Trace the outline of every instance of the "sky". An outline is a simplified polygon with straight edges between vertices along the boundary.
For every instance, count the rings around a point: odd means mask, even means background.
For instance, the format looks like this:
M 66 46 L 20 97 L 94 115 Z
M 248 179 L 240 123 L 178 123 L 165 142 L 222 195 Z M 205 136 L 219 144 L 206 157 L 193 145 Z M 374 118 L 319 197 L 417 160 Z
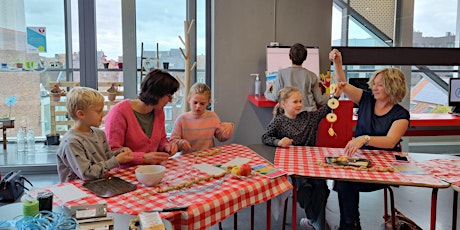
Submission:
M 185 38 L 184 31 L 185 9 L 185 0 L 136 0 L 137 22 L 136 32 L 138 41 L 137 48 L 139 57 L 140 53 L 141 42 L 144 42 L 144 50 L 155 51 L 157 42 L 160 51 L 181 48 L 185 49 L 179 37 Z M 63 4 L 63 0 L 24 0 L 26 20 L 26 26 L 45 26 L 47 30 L 47 44 L 48 52 L 42 56 L 53 57 L 55 53 L 65 53 Z M 457 33 L 455 28 L 457 17 L 457 0 L 444 0 L 440 1 L 430 0 L 415 0 L 414 21 L 414 30 L 423 32 L 423 36 L 443 37 L 447 32 Z M 96 0 L 97 42 L 97 50 L 105 53 L 109 59 L 118 60 L 118 56 L 122 54 L 121 19 L 121 0 Z M 72 14 L 73 33 L 72 38 L 74 50 L 78 50 L 79 42 L 77 18 L 79 14 L 75 10 Z M 332 32 L 332 40 L 340 39 L 340 30 L 335 25 Z M 334 13 L 333 24 L 340 25 L 340 14 Z M 350 35 L 350 38 L 368 38 L 368 33 Z M 204 42 L 204 33 L 199 31 L 197 40 Z M 76 1 L 72 0 L 72 7 L 77 8 Z M 198 20 L 199 27 L 204 24 L 204 20 Z M 204 53 L 204 49 L 199 49 L 198 53 Z M 42 15 L 46 12 L 46 16 Z

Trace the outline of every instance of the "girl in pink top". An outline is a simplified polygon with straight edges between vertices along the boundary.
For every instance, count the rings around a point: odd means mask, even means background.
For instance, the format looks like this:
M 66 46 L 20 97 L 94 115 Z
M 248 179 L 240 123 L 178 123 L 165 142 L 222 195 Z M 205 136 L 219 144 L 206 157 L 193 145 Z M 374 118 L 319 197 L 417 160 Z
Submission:
M 120 102 L 113 106 L 107 115 L 105 121 L 105 130 L 109 144 L 112 150 L 116 150 L 122 147 L 128 147 L 133 151 L 134 159 L 123 166 L 129 166 L 143 164 L 159 164 L 163 161 L 167 160 L 169 156 L 177 152 L 177 145 L 169 142 L 166 136 L 165 125 L 165 117 L 163 109 L 166 104 L 172 100 L 174 94 L 180 86 L 178 81 L 167 72 L 158 69 L 154 69 L 147 74 L 141 84 L 141 91 L 137 99 L 132 100 L 128 99 Z
M 171 136 L 171 141 L 178 144 L 178 151 L 187 152 L 191 152 L 203 150 L 214 146 L 214 137 L 222 142 L 230 139 L 233 133 L 234 124 L 227 122 L 221 122 L 219 118 L 215 112 L 207 110 L 206 109 L 210 102 L 211 98 L 211 92 L 208 86 L 202 83 L 195 83 L 191 88 L 188 98 L 188 102 L 190 106 L 191 111 L 181 114 L 176 120 Z

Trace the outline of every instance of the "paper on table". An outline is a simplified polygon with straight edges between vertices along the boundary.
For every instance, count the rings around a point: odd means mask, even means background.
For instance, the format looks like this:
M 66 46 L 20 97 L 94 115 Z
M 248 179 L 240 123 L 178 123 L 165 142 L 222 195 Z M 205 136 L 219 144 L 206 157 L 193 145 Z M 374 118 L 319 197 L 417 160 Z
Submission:
M 241 165 L 249 162 L 251 160 L 247 158 L 243 158 L 237 157 L 224 164 L 221 166 L 224 168 L 228 166 L 241 166 Z
M 84 197 L 89 196 L 89 194 L 78 188 L 72 184 L 56 187 L 51 187 L 50 190 L 54 193 L 54 197 L 55 196 L 64 203 L 65 203 L 72 200 L 80 199 Z
M 211 175 L 219 175 L 225 172 L 225 170 L 206 163 L 201 163 L 203 164 L 195 164 L 194 167 L 201 171 Z

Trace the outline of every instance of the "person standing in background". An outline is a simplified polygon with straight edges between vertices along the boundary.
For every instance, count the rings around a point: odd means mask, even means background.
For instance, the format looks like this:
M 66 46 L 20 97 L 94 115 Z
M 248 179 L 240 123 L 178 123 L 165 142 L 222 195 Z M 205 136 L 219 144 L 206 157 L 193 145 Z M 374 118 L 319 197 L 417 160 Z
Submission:
M 320 80 L 318 76 L 311 71 L 301 66 L 306 59 L 308 54 L 306 47 L 300 43 L 296 43 L 290 47 L 289 57 L 292 63 L 292 66 L 287 68 L 281 69 L 278 72 L 278 76 L 275 81 L 274 90 L 275 96 L 283 88 L 287 86 L 292 86 L 298 88 L 302 94 L 302 98 L 303 106 L 302 110 L 311 111 L 316 111 L 318 105 L 324 105 L 327 101 L 331 95 L 323 94 L 320 88 Z

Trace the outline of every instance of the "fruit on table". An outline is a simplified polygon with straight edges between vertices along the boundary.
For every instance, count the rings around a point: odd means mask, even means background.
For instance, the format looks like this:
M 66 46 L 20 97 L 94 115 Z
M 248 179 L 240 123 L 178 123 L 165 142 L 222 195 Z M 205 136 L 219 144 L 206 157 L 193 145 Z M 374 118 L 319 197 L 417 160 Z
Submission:
M 252 171 L 252 167 L 248 164 L 242 164 L 240 167 L 240 168 L 239 172 L 241 176 L 247 176 L 251 175 Z
M 240 174 L 240 167 L 238 166 L 234 166 L 231 171 L 231 174 L 239 176 Z

